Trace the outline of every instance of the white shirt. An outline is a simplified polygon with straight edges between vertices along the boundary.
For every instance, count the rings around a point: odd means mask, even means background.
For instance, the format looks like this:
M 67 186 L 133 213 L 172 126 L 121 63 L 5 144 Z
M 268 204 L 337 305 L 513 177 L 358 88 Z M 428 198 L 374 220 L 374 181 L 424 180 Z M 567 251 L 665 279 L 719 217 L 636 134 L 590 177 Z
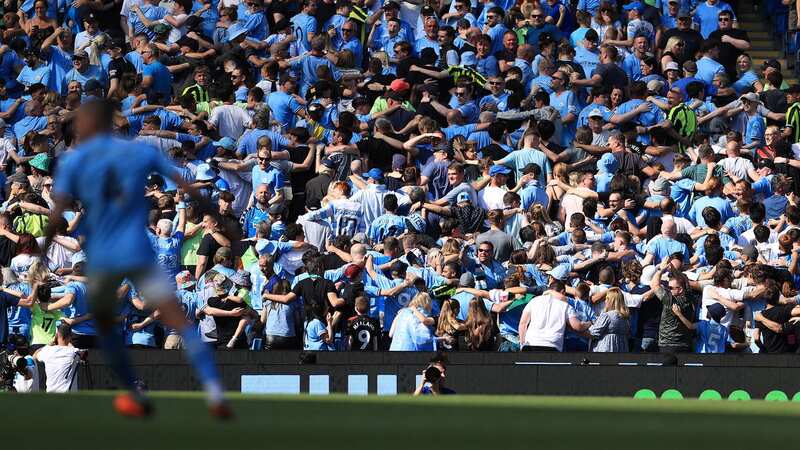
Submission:
M 43 362 L 45 366 L 46 380 L 46 392 L 65 393 L 69 391 L 77 391 L 78 382 L 76 373 L 79 359 L 77 355 L 79 350 L 71 346 L 50 345 L 40 349 L 36 355 L 36 359 Z
M 366 189 L 361 190 L 350 197 L 350 200 L 361 204 L 364 219 L 368 225 L 384 213 L 384 196 L 389 193 L 384 185 L 368 183 Z
M 26 360 L 28 364 L 27 368 L 28 372 L 31 376 L 31 378 L 26 380 L 24 376 L 18 373 L 16 373 L 14 381 L 14 387 L 18 393 L 39 392 L 39 374 L 38 367 L 35 360 L 30 356 L 25 356 Z
M 319 250 L 324 251 L 325 242 L 332 238 L 331 228 L 327 223 L 323 222 L 311 221 L 304 219 L 300 216 L 296 222 L 302 226 L 305 237 L 305 241 L 318 248 Z
M 727 157 L 719 161 L 717 165 L 721 166 L 730 174 L 737 178 L 748 180 L 748 170 L 755 170 L 751 161 L 741 157 Z
M 0 165 L 5 165 L 9 156 L 10 152 L 16 150 L 15 146 L 12 143 L 11 139 L 4 137 L 0 137 Z
M 530 316 L 530 320 L 524 340 L 524 345 L 532 346 L 553 347 L 559 351 L 563 350 L 563 340 L 565 328 L 570 317 L 575 317 L 576 313 L 573 307 L 566 302 L 547 294 L 533 298 L 525 307 L 523 314 L 527 311 Z
M 676 234 L 691 234 L 695 230 L 695 226 L 691 221 L 686 218 L 682 217 L 678 217 L 670 215 L 664 215 L 661 220 L 670 219 L 675 223 L 676 227 Z
M 707 320 L 707 307 L 719 302 L 711 297 L 711 292 L 715 291 L 719 294 L 733 302 L 739 302 L 743 301 L 745 290 L 731 289 L 716 287 L 712 285 L 704 286 L 702 293 L 701 308 L 699 319 L 702 320 Z M 733 320 L 734 312 L 726 307 L 726 312 L 720 323 L 723 326 L 728 327 Z M 748 290 L 751 288 L 744 288 Z
M 507 191 L 506 189 L 500 187 L 488 186 L 481 190 L 478 195 L 480 207 L 487 210 L 496 209 L 505 209 L 505 205 L 503 201 L 503 197 Z
M 243 108 L 235 105 L 220 105 L 212 110 L 210 115 L 209 122 L 218 130 L 220 135 L 224 137 L 229 137 L 235 140 L 239 139 L 247 128 L 251 125 L 252 119 Z

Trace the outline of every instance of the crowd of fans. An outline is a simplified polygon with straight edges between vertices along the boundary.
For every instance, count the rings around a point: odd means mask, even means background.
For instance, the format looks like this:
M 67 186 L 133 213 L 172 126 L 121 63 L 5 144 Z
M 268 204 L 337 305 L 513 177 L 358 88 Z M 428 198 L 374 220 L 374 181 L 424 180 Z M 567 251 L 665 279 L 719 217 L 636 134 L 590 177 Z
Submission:
M 197 322 L 205 340 L 221 349 L 554 351 L 785 352 L 797 350 L 800 226 L 797 191 L 800 184 L 800 85 L 786 86 L 778 60 L 753 68 L 747 31 L 738 27 L 734 6 L 718 0 L 577 1 L 454 0 L 450 2 L 230 0 L 8 1 L 0 30 L 0 157 L 4 192 L 0 222 L 0 343 L 20 334 L 35 348 L 52 343 L 59 324 L 69 324 L 74 348 L 95 348 L 97 331 L 87 304 L 82 206 L 77 202 L 61 217 L 52 217 L 59 159 L 79 142 L 72 123 L 77 107 L 90 100 L 107 99 L 116 105 L 113 121 L 120 134 L 168 154 L 177 175 L 200 189 L 209 202 L 196 202 L 177 189 L 169 174 L 151 174 L 145 193 L 152 207 L 147 226 L 158 263 L 171 280 L 187 317 Z M 126 280 L 118 289 L 119 323 L 129 347 L 177 349 L 183 345 L 179 334 L 158 324 L 158 312 L 146 309 L 137 286 Z M 41 248 L 48 226 L 57 232 L 52 247 Z M 113 196 L 114 179 L 103 188 Z

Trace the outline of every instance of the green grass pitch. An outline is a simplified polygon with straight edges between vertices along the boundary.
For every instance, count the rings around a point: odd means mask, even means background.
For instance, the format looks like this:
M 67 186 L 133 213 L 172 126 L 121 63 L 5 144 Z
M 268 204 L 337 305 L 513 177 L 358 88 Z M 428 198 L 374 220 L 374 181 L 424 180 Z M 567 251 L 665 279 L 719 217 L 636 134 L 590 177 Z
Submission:
M 230 398 L 237 416 L 233 422 L 218 423 L 209 417 L 200 393 L 152 392 L 157 414 L 150 419 L 134 420 L 119 417 L 112 411 L 110 391 L 68 395 L 38 395 L 0 394 L 0 448 L 32 450 L 74 449 L 81 450 L 273 449 L 290 450 L 310 448 L 331 450 L 348 449 L 504 449 L 617 449 L 621 448 L 681 450 L 691 448 L 724 449 L 760 449 L 792 442 L 800 415 L 800 404 L 791 402 L 776 403 L 759 401 L 638 400 L 614 398 L 459 396 L 433 398 L 389 397 L 307 396 L 261 396 L 232 394 Z

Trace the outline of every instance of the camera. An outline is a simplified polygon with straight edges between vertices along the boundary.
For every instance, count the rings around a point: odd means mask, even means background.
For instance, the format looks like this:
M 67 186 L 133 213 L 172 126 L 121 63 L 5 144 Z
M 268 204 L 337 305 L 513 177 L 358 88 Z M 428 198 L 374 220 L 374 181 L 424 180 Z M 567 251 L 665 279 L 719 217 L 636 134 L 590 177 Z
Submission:
M 430 366 L 424 371 L 426 381 L 433 383 L 438 382 L 442 374 L 440 369 L 434 366 Z
M 24 356 L 13 353 L 9 354 L 6 350 L 0 351 L 0 392 L 4 391 L 15 392 L 14 381 L 16 374 L 22 372 L 27 366 L 27 362 Z

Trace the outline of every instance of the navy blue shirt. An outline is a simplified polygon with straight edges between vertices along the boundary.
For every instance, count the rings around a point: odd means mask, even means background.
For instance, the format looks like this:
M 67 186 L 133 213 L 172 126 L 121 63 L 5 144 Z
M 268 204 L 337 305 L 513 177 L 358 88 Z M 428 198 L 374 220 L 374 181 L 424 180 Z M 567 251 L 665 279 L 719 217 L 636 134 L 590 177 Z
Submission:
M 0 344 L 6 344 L 8 336 L 8 325 L 7 308 L 13 306 L 17 306 L 19 299 L 5 292 L 0 292 Z

